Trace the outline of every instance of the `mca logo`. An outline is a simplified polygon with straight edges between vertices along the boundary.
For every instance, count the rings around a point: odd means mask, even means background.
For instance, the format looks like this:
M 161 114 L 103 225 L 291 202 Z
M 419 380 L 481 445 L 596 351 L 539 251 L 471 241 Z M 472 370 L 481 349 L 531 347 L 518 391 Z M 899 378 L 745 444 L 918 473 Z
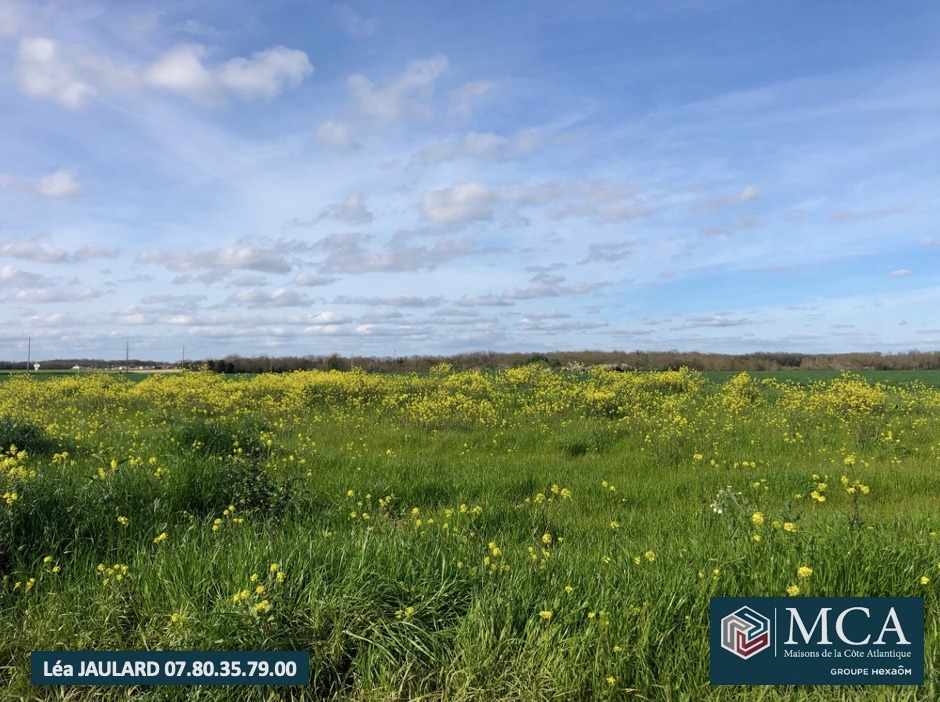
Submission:
M 749 607 L 744 606 L 721 619 L 721 647 L 745 660 L 770 647 L 770 620 Z

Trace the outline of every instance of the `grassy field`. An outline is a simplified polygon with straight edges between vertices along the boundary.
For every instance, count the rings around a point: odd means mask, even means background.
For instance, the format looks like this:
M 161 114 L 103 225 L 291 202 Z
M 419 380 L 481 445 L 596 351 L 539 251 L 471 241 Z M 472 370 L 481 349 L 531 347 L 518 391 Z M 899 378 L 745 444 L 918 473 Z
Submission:
M 528 367 L 496 374 L 454 373 L 442 366 L 423 377 L 314 372 L 227 379 L 213 374 L 178 374 L 131 382 L 109 375 L 49 378 L 10 377 L 0 384 L 0 442 L 5 448 L 0 483 L 0 699 L 277 699 L 396 700 L 936 700 L 940 695 L 940 469 L 940 393 L 926 372 L 879 384 L 851 374 L 810 381 L 802 374 L 705 376 L 686 371 L 649 374 L 594 371 L 574 379 Z M 709 687 L 708 605 L 710 596 L 765 596 L 919 596 L 926 602 L 926 684 L 922 687 Z M 29 683 L 30 650 L 309 650 L 312 682 L 308 688 L 32 688 Z

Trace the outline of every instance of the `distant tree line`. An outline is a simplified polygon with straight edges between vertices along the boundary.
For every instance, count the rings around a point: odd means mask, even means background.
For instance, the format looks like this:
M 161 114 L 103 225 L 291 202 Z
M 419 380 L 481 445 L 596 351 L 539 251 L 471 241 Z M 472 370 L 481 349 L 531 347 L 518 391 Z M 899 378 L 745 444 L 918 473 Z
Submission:
M 940 352 L 911 351 L 894 354 L 883 354 L 878 352 L 833 354 L 804 354 L 793 352 L 762 352 L 737 355 L 673 351 L 609 351 L 586 350 L 543 353 L 517 353 L 479 352 L 451 355 L 428 355 L 387 357 L 343 356 L 336 353 L 326 356 L 280 357 L 245 357 L 233 355 L 222 358 L 188 364 L 192 367 L 204 367 L 215 372 L 237 373 L 289 372 L 299 370 L 332 370 L 347 371 L 355 368 L 370 372 L 425 372 L 433 366 L 447 362 L 457 370 L 499 370 L 535 363 L 551 369 L 603 366 L 623 370 L 666 370 L 684 367 L 702 371 L 745 371 L 814 370 L 917 370 L 940 369 Z
M 915 350 L 892 354 L 865 352 L 837 354 L 806 354 L 795 352 L 761 352 L 737 355 L 675 351 L 612 351 L 584 350 L 535 353 L 476 352 L 452 355 L 431 355 L 386 357 L 344 356 L 338 354 L 279 357 L 230 355 L 220 358 L 171 363 L 133 359 L 116 361 L 93 359 L 61 359 L 40 361 L 42 370 L 94 369 L 181 368 L 228 373 L 281 373 L 301 370 L 342 371 L 361 369 L 367 372 L 423 372 L 440 363 L 449 363 L 457 370 L 499 370 L 535 363 L 551 369 L 582 368 L 601 366 L 622 370 L 670 370 L 684 366 L 698 371 L 775 371 L 792 369 L 813 370 L 925 370 L 940 369 L 940 351 L 924 352 Z M 0 370 L 25 370 L 26 362 L 0 361 Z
M 141 368 L 154 369 L 164 369 L 178 365 L 159 361 L 132 359 L 123 359 L 110 361 L 99 359 L 65 359 L 39 360 L 33 359 L 41 365 L 41 370 L 69 370 L 77 366 L 83 370 L 105 370 L 125 367 L 131 369 Z M 27 364 L 25 360 L 19 361 L 0 361 L 0 370 L 26 370 Z M 29 368 L 32 370 L 32 363 Z

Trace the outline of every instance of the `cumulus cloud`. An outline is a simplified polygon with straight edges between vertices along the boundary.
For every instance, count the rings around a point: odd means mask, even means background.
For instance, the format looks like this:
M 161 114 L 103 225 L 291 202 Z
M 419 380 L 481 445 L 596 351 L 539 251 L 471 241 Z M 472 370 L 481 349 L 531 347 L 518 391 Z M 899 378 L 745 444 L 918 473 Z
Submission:
M 630 257 L 633 246 L 633 242 L 603 242 L 605 243 L 592 244 L 588 246 L 588 255 L 580 262 L 583 264 L 598 262 L 603 262 L 610 263 L 620 261 Z
M 415 296 L 393 296 L 387 297 L 347 296 L 337 296 L 333 301 L 334 304 L 349 304 L 375 306 L 408 307 L 412 308 L 435 307 L 442 303 L 444 297 L 438 296 L 425 297 Z
M 178 44 L 145 69 L 118 66 L 82 47 L 69 46 L 45 37 L 30 37 L 20 40 L 14 72 L 18 85 L 23 92 L 31 97 L 51 99 L 68 109 L 77 110 L 86 107 L 92 99 L 103 93 L 127 91 L 135 88 L 148 87 L 180 94 L 200 104 L 218 104 L 230 97 L 246 100 L 262 97 L 272 98 L 288 87 L 299 85 L 314 70 L 305 52 L 278 46 L 254 53 L 250 58 L 237 57 L 215 65 L 207 65 L 208 50 L 201 44 Z
M 403 319 L 404 315 L 396 309 L 383 307 L 369 310 L 359 318 L 358 322 L 365 323 L 386 322 L 390 320 L 396 320 Z
M 261 97 L 273 98 L 286 88 L 296 86 L 315 70 L 305 52 L 280 46 L 257 52 L 249 58 L 238 57 L 209 68 L 203 63 L 209 52 L 200 44 L 181 44 L 168 51 L 144 72 L 143 80 L 148 85 L 182 95 L 200 103 L 218 102 L 231 95 L 245 101 Z
M 539 129 L 528 129 L 520 132 L 512 139 L 494 133 L 470 131 L 463 138 L 434 145 L 421 150 L 417 155 L 417 160 L 423 165 L 434 165 L 462 158 L 471 158 L 496 162 L 502 162 L 533 150 L 540 144 Z
M 189 308 L 196 306 L 208 298 L 204 295 L 200 294 L 182 295 L 176 295 L 162 294 L 160 295 L 152 295 L 146 296 L 141 300 L 141 304 L 146 305 L 164 305 L 169 307 L 178 308 L 182 307 Z
M 518 300 L 535 299 L 549 297 L 572 296 L 579 296 L 593 292 L 607 286 L 607 282 L 589 283 L 583 283 L 572 285 L 563 285 L 564 277 L 558 276 L 542 282 L 537 282 L 532 285 L 522 288 L 511 286 L 504 290 L 503 297 L 509 300 Z
M 347 196 L 343 202 L 326 208 L 320 215 L 320 219 L 330 218 L 350 224 L 366 224 L 372 221 L 374 217 L 373 213 L 366 207 L 363 194 L 360 192 L 354 191 Z
M 46 38 L 22 38 L 19 47 L 14 72 L 18 85 L 23 92 L 31 97 L 52 99 L 64 107 L 75 110 L 85 107 L 98 91 L 89 78 L 100 79 L 94 67 L 64 58 L 56 41 Z
M 908 269 L 902 268 L 891 271 L 890 276 L 897 278 L 910 276 L 913 273 Z
M 746 318 L 732 318 L 724 314 L 717 314 L 710 317 L 697 317 L 689 318 L 685 324 L 676 328 L 679 329 L 694 328 L 703 327 L 716 327 L 720 328 L 744 325 L 750 323 L 750 320 Z
M 116 249 L 107 249 L 91 245 L 87 245 L 80 248 L 76 251 L 70 257 L 72 261 L 85 261 L 102 258 L 111 259 L 117 258 L 120 252 Z
M 587 218 L 599 224 L 628 221 L 649 216 L 654 213 L 643 201 L 641 195 L 632 187 L 626 184 L 609 185 L 594 179 L 585 179 L 563 182 L 551 181 L 532 186 L 508 186 L 500 189 L 499 194 L 502 201 L 522 206 L 548 206 L 547 214 L 550 219 L 559 220 L 575 217 Z
M 653 211 L 640 202 L 637 195 L 632 188 L 626 185 L 608 186 L 598 182 L 589 180 L 564 185 L 548 184 L 532 192 L 529 197 L 552 197 L 567 200 L 549 209 L 548 214 L 552 219 L 559 220 L 575 217 L 584 217 L 598 223 L 613 223 L 633 220 L 650 216 Z
M 533 314 L 521 319 L 518 323 L 518 328 L 522 331 L 545 333 L 553 333 L 567 331 L 579 331 L 603 328 L 608 326 L 607 322 L 599 321 L 584 321 L 571 319 L 565 320 L 548 320 L 536 318 Z
M 270 308 L 308 306 L 312 301 L 304 294 L 283 288 L 270 292 L 255 288 L 235 292 L 227 298 L 229 302 L 239 305 L 254 308 Z
M 67 303 L 84 301 L 100 297 L 102 293 L 91 288 L 85 288 L 78 290 L 73 290 L 49 288 L 30 288 L 19 290 L 11 295 L 4 296 L 2 299 L 7 302 L 12 302 L 24 304 L 39 304 L 63 302 Z
M 316 132 L 316 137 L 321 144 L 338 151 L 353 151 L 358 149 L 362 146 L 356 139 L 351 126 L 347 123 L 332 119 L 326 121 L 319 125 Z
M 460 306 L 475 307 L 479 306 L 494 307 L 507 307 L 514 306 L 515 303 L 507 299 L 500 295 L 488 294 L 477 296 L 463 296 L 453 304 Z
M 115 250 L 104 249 L 87 245 L 72 253 L 66 251 L 55 246 L 48 237 L 38 237 L 33 239 L 20 241 L 11 241 L 0 245 L 0 256 L 46 263 L 80 262 L 100 258 L 115 258 L 119 253 Z
M 464 182 L 444 189 L 423 193 L 421 204 L 421 212 L 426 219 L 437 224 L 452 225 L 465 224 L 474 221 L 492 219 L 494 207 L 499 198 L 495 191 L 477 182 Z
M 202 269 L 223 273 L 235 270 L 252 270 L 264 273 L 289 273 L 295 265 L 293 254 L 308 248 L 300 242 L 279 242 L 271 246 L 257 246 L 243 242 L 231 246 L 202 251 L 184 250 L 175 251 L 163 250 L 146 250 L 137 255 L 137 261 L 146 264 L 158 264 L 175 271 L 181 272 Z
M 34 181 L 21 179 L 9 173 L 0 173 L 0 188 L 16 188 L 31 190 L 44 197 L 59 199 L 73 198 L 82 192 L 82 186 L 73 171 L 65 169 L 60 169 L 43 176 Z
M 0 244 L 0 256 L 42 262 L 56 263 L 68 261 L 69 257 L 67 252 L 54 246 L 47 239 L 34 239 L 26 241 L 17 241 Z
M 376 126 L 385 126 L 402 119 L 422 119 L 432 114 L 429 101 L 433 93 L 435 81 L 447 70 L 448 62 L 446 56 L 438 55 L 427 59 L 413 60 L 408 64 L 403 72 L 380 87 L 365 76 L 358 74 L 349 77 L 347 84 L 350 93 L 355 101 L 360 112 L 367 116 Z
M 340 25 L 350 37 L 357 38 L 367 37 L 373 35 L 377 30 L 379 26 L 378 20 L 374 18 L 366 18 L 352 9 L 349 5 L 342 3 L 333 6 L 333 13 Z
M 43 176 L 36 182 L 35 186 L 36 192 L 45 197 L 56 198 L 71 198 L 76 196 L 81 193 L 82 187 L 72 171 L 60 169 L 50 174 Z
M 506 158 L 506 150 L 510 142 L 507 138 L 491 133 L 483 133 L 472 131 L 465 135 L 464 139 L 439 144 L 423 149 L 418 155 L 419 160 L 425 165 L 434 165 L 459 158 L 466 157 L 478 158 L 484 160 L 499 161 Z
M 486 80 L 474 80 L 448 93 L 449 103 L 449 111 L 451 114 L 458 115 L 465 117 L 469 116 L 482 97 L 494 89 L 497 85 L 495 82 Z
M 330 276 L 313 274 L 307 271 L 302 271 L 297 274 L 293 280 L 293 284 L 304 287 L 311 287 L 327 285 L 333 282 L 335 282 L 336 278 Z
M 40 284 L 45 278 L 39 275 L 21 270 L 7 264 L 0 268 L 0 286 L 23 286 Z
M 378 250 L 369 250 L 364 245 L 373 237 L 360 234 L 349 233 L 328 236 L 318 242 L 318 246 L 327 252 L 322 264 L 322 270 L 358 274 L 373 272 L 407 272 L 425 269 L 430 270 L 449 260 L 473 253 L 475 249 L 473 241 L 468 239 L 452 239 L 439 242 L 432 247 L 403 245 L 395 242 Z
M 454 326 L 474 324 L 478 323 L 481 318 L 478 312 L 471 310 L 464 310 L 452 308 L 443 308 L 435 311 L 423 319 L 417 320 L 414 323 L 421 324 L 429 324 L 435 326 L 441 325 Z

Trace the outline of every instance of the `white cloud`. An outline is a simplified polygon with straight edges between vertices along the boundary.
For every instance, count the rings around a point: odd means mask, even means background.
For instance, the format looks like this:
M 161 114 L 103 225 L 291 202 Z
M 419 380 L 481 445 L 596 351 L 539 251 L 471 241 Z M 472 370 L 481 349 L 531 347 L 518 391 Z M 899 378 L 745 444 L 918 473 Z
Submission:
M 746 318 L 731 318 L 724 314 L 717 314 L 711 317 L 695 317 L 688 320 L 687 324 L 675 328 L 682 329 L 704 327 L 713 327 L 720 328 L 744 325 L 752 322 Z
M 423 165 L 435 165 L 460 158 L 472 158 L 500 162 L 533 151 L 541 142 L 541 136 L 538 129 L 533 128 L 520 131 L 511 139 L 494 133 L 470 131 L 461 139 L 445 142 L 428 147 L 418 152 L 417 157 Z
M 202 65 L 202 58 L 208 54 L 205 48 L 198 44 L 182 44 L 173 48 L 147 69 L 144 78 L 147 83 L 153 86 L 174 92 L 186 94 L 196 100 L 209 100 L 213 98 L 214 88 L 214 79 L 211 72 Z
M 141 263 L 162 265 L 171 270 L 182 272 L 200 269 L 205 269 L 222 274 L 234 270 L 253 270 L 265 273 L 286 273 L 291 271 L 294 265 L 292 253 L 305 247 L 291 242 L 278 242 L 269 247 L 261 247 L 242 242 L 232 246 L 203 251 L 182 250 L 178 251 L 158 250 L 146 250 L 137 255 L 137 261 Z
M 439 296 L 426 297 L 412 296 L 368 297 L 337 296 L 333 301 L 334 304 L 350 304 L 376 306 L 407 307 L 411 308 L 434 307 L 440 305 L 443 301 L 443 297 Z
M 74 252 L 70 259 L 74 261 L 84 261 L 101 258 L 107 258 L 111 259 L 115 258 L 119 255 L 119 251 L 115 249 L 107 249 L 91 245 L 86 245 Z
M 255 288 L 236 292 L 229 296 L 228 301 L 243 306 L 255 308 L 269 308 L 307 306 L 312 301 L 304 294 L 282 288 L 269 292 Z
M 94 97 L 106 92 L 124 92 L 146 86 L 180 94 L 202 104 L 217 104 L 230 97 L 248 100 L 260 97 L 274 97 L 287 87 L 299 85 L 314 70 L 305 52 L 280 46 L 254 53 L 250 58 L 238 57 L 214 66 L 203 65 L 208 52 L 202 44 L 181 44 L 174 47 L 145 69 L 118 66 L 82 47 L 64 45 L 50 38 L 33 37 L 20 40 L 14 72 L 20 89 L 31 97 L 52 99 L 68 109 L 76 110 L 86 107 Z
M 631 186 L 621 185 L 608 186 L 592 180 L 585 180 L 563 185 L 548 183 L 525 194 L 523 200 L 535 201 L 540 200 L 567 199 L 567 203 L 551 208 L 548 213 L 549 217 L 556 220 L 566 219 L 570 217 L 584 217 L 598 223 L 610 223 L 626 221 L 647 217 L 653 213 L 642 201 Z
M 512 285 L 503 292 L 503 297 L 510 300 L 519 300 L 566 296 L 576 296 L 588 294 L 604 287 L 609 284 L 605 282 L 591 283 L 584 283 L 566 286 L 561 284 L 564 278 L 559 277 L 546 282 L 539 282 L 525 288 L 519 288 Z
M 582 331 L 603 328 L 608 326 L 607 322 L 599 321 L 590 322 L 579 320 L 547 321 L 536 318 L 535 315 L 530 315 L 521 319 L 518 324 L 518 328 L 522 331 L 545 333 L 554 333 L 568 331 Z
M 327 285 L 333 282 L 335 282 L 336 278 L 330 276 L 313 274 L 307 271 L 302 271 L 297 274 L 293 280 L 293 284 L 305 287 L 313 287 Z
M 357 320 L 362 323 L 377 322 L 386 322 L 389 320 L 399 320 L 405 318 L 402 313 L 392 308 L 386 308 L 382 307 L 369 310 Z
M 908 269 L 905 268 L 893 270 L 890 274 L 891 277 L 895 277 L 897 278 L 910 276 L 913 273 Z
M 40 304 L 60 302 L 78 302 L 93 299 L 101 296 L 102 292 L 89 288 L 77 290 L 61 290 L 49 288 L 32 288 L 17 291 L 12 297 L 4 298 L 8 301 L 25 304 Z
M 209 52 L 201 44 L 182 44 L 173 48 L 148 68 L 144 75 L 144 80 L 148 85 L 183 95 L 199 103 L 210 103 L 217 102 L 231 95 L 246 101 L 260 97 L 273 98 L 286 87 L 296 87 L 314 70 L 305 52 L 280 46 L 254 53 L 250 59 L 238 57 L 208 69 L 203 63 Z
M 442 241 L 430 248 L 422 246 L 406 246 L 398 244 L 388 245 L 378 250 L 368 250 L 363 245 L 374 237 L 362 234 L 348 233 L 328 236 L 318 241 L 318 247 L 328 252 L 322 263 L 322 271 L 337 271 L 354 274 L 362 274 L 372 272 L 409 272 L 425 269 L 429 270 L 446 261 L 474 253 L 474 241 L 467 239 L 454 239 Z
M 335 219 L 350 224 L 366 224 L 372 221 L 374 217 L 372 212 L 366 207 L 363 194 L 355 190 L 347 196 L 343 202 L 326 208 L 321 214 L 319 218 L 326 218 Z
M 476 80 L 467 83 L 460 87 L 448 93 L 450 104 L 449 109 L 450 113 L 466 117 L 470 115 L 475 105 L 479 100 L 483 96 L 495 88 L 497 84 L 495 82 L 486 80 Z
M 12 37 L 18 35 L 22 30 L 26 22 L 26 6 L 17 0 L 0 0 L 0 37 Z
M 326 121 L 319 125 L 316 132 L 316 136 L 319 142 L 338 151 L 351 151 L 359 149 L 361 145 L 357 141 L 349 124 L 336 120 L 330 120 Z
M 588 254 L 585 259 L 580 262 L 583 264 L 598 262 L 602 262 L 611 263 L 627 259 L 633 254 L 633 242 L 603 242 L 588 245 Z
M 36 192 L 45 197 L 58 198 L 71 198 L 76 196 L 81 193 L 82 187 L 72 171 L 60 169 L 50 174 L 43 176 L 36 182 L 35 186 Z
M 340 25 L 350 37 L 359 38 L 373 35 L 377 30 L 379 26 L 378 20 L 374 18 L 366 18 L 359 13 L 355 12 L 349 5 L 342 3 L 333 6 L 333 13 Z
M 79 109 L 86 106 L 98 91 L 96 87 L 79 76 L 80 71 L 78 66 L 62 57 L 57 44 L 54 40 L 45 38 L 23 38 L 20 43 L 14 71 L 18 84 L 23 92 L 32 97 L 49 98 L 69 109 Z
M 67 252 L 52 245 L 49 241 L 41 239 L 33 239 L 35 240 L 10 242 L 0 245 L 0 256 L 15 258 L 40 262 L 49 262 L 54 263 L 67 261 L 69 257 Z
M 422 215 L 431 222 L 448 225 L 463 224 L 473 221 L 492 219 L 494 207 L 498 199 L 497 194 L 489 188 L 477 182 L 464 182 L 441 190 L 425 192 L 422 197 L 421 206 Z
M 441 54 L 428 59 L 414 60 L 409 63 L 403 72 L 382 87 L 376 87 L 374 82 L 362 75 L 358 74 L 348 77 L 347 86 L 357 105 L 358 109 L 378 126 L 385 126 L 402 119 L 418 119 L 427 117 L 432 113 L 428 102 L 433 93 L 435 81 L 447 70 L 448 64 L 447 58 Z
M 82 192 L 82 186 L 72 171 L 64 169 L 59 169 L 34 181 L 22 180 L 8 173 L 0 173 L 0 188 L 18 188 L 32 190 L 41 196 L 55 198 L 73 198 Z
M 424 165 L 434 165 L 463 157 L 472 157 L 484 160 L 499 161 L 506 158 L 507 147 L 510 143 L 507 138 L 491 133 L 482 133 L 471 131 L 465 135 L 464 139 L 444 143 L 425 148 L 417 155 Z
M 29 285 L 35 285 L 44 279 L 37 274 L 27 272 L 13 267 L 8 264 L 0 268 L 0 285 L 18 286 Z
M 514 306 L 515 303 L 499 295 L 488 294 L 474 297 L 463 296 L 454 303 L 459 306 L 475 307 L 477 306 L 496 307 L 507 307 Z

